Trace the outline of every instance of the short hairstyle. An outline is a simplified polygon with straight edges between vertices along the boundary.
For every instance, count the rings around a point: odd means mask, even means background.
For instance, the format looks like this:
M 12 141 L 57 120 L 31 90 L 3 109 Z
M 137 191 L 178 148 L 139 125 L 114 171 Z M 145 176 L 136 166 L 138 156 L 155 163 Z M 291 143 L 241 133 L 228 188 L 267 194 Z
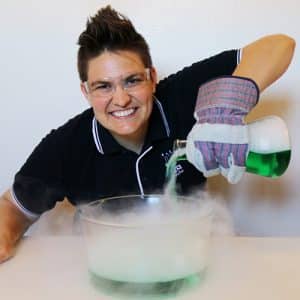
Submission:
M 112 8 L 108 5 L 97 12 L 94 16 L 89 18 L 87 22 L 85 31 L 82 32 L 79 37 L 78 42 L 79 47 L 77 59 L 77 64 L 80 80 L 83 82 L 87 80 L 87 69 L 89 60 L 96 57 L 105 51 L 109 51 L 116 52 L 122 50 L 132 51 L 139 55 L 143 63 L 147 68 L 152 66 L 152 62 L 149 47 L 143 36 L 136 31 L 132 23 L 129 19 Z

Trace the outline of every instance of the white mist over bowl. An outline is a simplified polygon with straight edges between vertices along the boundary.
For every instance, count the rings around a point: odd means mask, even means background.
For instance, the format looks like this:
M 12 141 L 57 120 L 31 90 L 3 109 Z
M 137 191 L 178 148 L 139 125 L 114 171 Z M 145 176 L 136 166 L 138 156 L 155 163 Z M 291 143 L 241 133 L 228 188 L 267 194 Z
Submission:
M 89 271 L 99 277 L 116 281 L 140 283 L 165 282 L 184 278 L 204 271 L 208 264 L 212 217 L 211 207 L 196 199 L 186 197 L 178 197 L 174 199 L 161 195 L 147 195 L 143 197 L 133 195 L 118 197 L 104 199 L 79 207 L 78 211 L 87 248 L 88 262 Z

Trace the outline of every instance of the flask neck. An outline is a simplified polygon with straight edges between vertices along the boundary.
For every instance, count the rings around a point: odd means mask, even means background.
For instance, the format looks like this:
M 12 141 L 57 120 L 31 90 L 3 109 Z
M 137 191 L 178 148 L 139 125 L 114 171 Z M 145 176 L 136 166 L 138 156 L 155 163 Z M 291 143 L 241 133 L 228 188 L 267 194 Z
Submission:
M 176 139 L 175 141 L 174 139 L 173 146 L 173 151 L 175 151 L 179 149 L 183 149 L 186 148 L 187 141 L 186 140 Z

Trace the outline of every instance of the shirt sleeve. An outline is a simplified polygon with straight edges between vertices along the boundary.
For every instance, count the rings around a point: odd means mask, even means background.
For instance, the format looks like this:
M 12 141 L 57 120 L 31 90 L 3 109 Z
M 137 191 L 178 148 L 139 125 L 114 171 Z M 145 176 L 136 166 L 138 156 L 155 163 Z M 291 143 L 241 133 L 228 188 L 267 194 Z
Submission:
M 178 72 L 167 77 L 158 83 L 156 91 L 156 96 L 162 103 L 167 113 L 168 121 L 170 121 L 173 131 L 177 138 L 185 138 L 195 121 L 193 117 L 193 113 L 198 91 L 200 86 L 207 81 L 220 76 L 227 75 L 231 75 L 234 71 L 241 59 L 241 51 L 236 49 L 222 52 L 184 68 Z
M 184 68 L 178 72 L 169 76 L 162 80 L 158 84 L 158 92 L 163 91 L 163 93 L 165 89 L 175 89 L 179 92 L 185 92 L 187 96 L 193 92 L 195 94 L 198 92 L 199 86 L 209 80 L 219 76 L 226 75 L 231 75 L 239 63 L 241 59 L 241 50 L 228 50 L 216 55 L 200 61 L 193 64 L 189 66 Z
M 27 216 L 32 219 L 37 217 L 44 212 L 54 207 L 57 201 L 60 201 L 64 199 L 65 195 L 63 179 L 63 166 L 65 158 L 65 151 L 63 129 L 53 130 L 41 141 L 15 176 L 13 185 L 11 191 L 12 197 L 17 207 Z

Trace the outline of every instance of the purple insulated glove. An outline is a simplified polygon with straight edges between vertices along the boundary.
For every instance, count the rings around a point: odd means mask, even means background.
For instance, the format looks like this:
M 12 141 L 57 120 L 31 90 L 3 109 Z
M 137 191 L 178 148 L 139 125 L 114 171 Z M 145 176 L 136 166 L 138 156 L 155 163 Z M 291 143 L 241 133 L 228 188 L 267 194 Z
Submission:
M 189 134 L 187 138 L 187 146 L 186 150 L 187 158 L 191 163 L 207 177 L 221 173 L 231 183 L 235 183 L 240 180 L 245 170 L 245 163 L 248 152 L 248 129 L 245 125 L 243 119 L 256 104 L 259 96 L 259 90 L 255 82 L 246 78 L 231 76 L 227 76 L 214 79 L 202 85 L 199 89 L 194 115 L 196 122 Z

